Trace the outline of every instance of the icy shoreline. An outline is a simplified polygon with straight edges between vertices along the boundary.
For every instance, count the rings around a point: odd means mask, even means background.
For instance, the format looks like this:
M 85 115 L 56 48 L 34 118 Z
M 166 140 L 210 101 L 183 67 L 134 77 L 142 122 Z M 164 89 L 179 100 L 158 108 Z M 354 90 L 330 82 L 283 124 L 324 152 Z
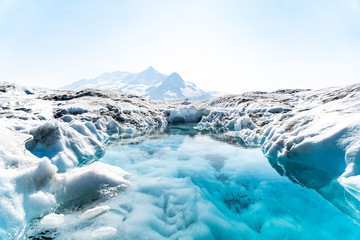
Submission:
M 94 162 L 104 154 L 106 144 L 110 139 L 135 137 L 153 129 L 164 127 L 170 123 L 198 122 L 197 127 L 200 131 L 223 132 L 228 140 L 249 146 L 260 147 L 272 165 L 279 173 L 304 186 L 314 188 L 327 199 L 326 191 L 339 188 L 347 193 L 351 203 L 356 204 L 360 187 L 360 166 L 359 162 L 360 150 L 359 130 L 360 100 L 360 85 L 314 90 L 281 90 L 269 93 L 255 92 L 222 97 L 207 101 L 182 101 L 168 102 L 152 101 L 140 96 L 90 89 L 78 92 L 38 89 L 8 84 L 0 84 L 1 117 L 0 148 L 1 155 L 0 166 L 1 179 L 0 198 L 0 225 L 4 226 L 0 231 L 1 236 L 9 236 L 21 235 L 22 228 L 27 220 L 45 215 L 52 209 L 69 202 L 74 209 L 88 205 L 90 200 L 95 201 L 105 197 L 102 193 L 113 195 L 126 190 L 131 184 L 129 180 L 130 174 L 119 168 Z M 350 212 L 355 210 L 336 206 L 354 218 Z

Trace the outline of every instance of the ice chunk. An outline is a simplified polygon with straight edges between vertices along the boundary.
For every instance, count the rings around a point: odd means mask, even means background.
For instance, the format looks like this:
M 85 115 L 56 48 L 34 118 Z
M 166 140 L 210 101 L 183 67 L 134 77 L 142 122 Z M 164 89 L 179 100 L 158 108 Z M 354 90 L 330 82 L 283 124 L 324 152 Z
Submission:
M 25 199 L 25 202 L 24 207 L 26 210 L 27 218 L 30 219 L 40 216 L 45 212 L 57 206 L 57 203 L 55 197 L 50 193 L 45 192 L 41 191 L 28 195 L 28 199 Z
M 97 157 L 101 157 L 104 153 L 105 149 L 101 142 L 98 141 L 98 136 L 95 131 L 93 134 L 86 126 L 85 124 L 78 122 L 74 122 L 68 126 L 64 123 L 49 121 L 31 130 L 30 133 L 34 138 L 26 143 L 26 148 L 38 157 L 48 157 L 58 168 L 60 172 L 64 172 L 66 169 L 71 168 L 80 163 L 92 160 Z
M 109 238 L 115 235 L 117 231 L 115 228 L 107 226 L 102 226 L 104 227 L 100 227 L 92 231 L 91 236 L 92 238 L 97 239 L 104 239 Z
M 90 220 L 95 218 L 99 216 L 108 212 L 110 208 L 109 206 L 99 206 L 88 210 L 79 216 L 79 218 L 86 220 Z
M 167 121 L 174 124 L 181 123 L 196 123 L 200 121 L 200 120 L 203 116 L 208 114 L 209 112 L 205 109 L 198 110 L 193 106 L 189 106 L 191 107 L 176 109 L 178 110 L 168 110 L 164 113 L 167 115 Z
M 40 226 L 44 229 L 55 229 L 62 225 L 64 222 L 64 215 L 62 214 L 58 214 L 52 213 L 48 215 L 47 215 L 41 219 Z
M 237 131 L 241 131 L 243 129 L 248 129 L 253 130 L 255 128 L 255 124 L 254 123 L 249 117 L 245 116 L 237 119 L 236 120 L 234 124 L 234 130 Z
M 58 203 L 61 203 L 64 208 L 74 208 L 85 205 L 98 200 L 106 199 L 126 190 L 130 185 L 128 179 L 131 175 L 118 167 L 112 166 L 98 162 L 91 163 L 93 164 L 73 169 L 63 174 L 58 175 L 55 181 L 52 182 L 51 188 L 51 192 L 54 192 Z

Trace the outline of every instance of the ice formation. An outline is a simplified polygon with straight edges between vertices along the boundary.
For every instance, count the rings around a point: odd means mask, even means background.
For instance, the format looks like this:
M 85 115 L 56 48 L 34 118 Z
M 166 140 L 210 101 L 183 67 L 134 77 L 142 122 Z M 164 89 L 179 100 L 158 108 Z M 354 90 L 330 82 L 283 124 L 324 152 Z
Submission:
M 129 179 L 130 174 L 120 169 L 95 162 L 104 154 L 105 146 L 115 139 L 133 139 L 137 136 L 142 136 L 153 129 L 162 128 L 168 124 L 183 123 L 197 123 L 196 130 L 213 133 L 222 132 L 226 141 L 235 142 L 251 147 L 260 147 L 272 166 L 280 173 L 300 185 L 314 189 L 345 213 L 357 220 L 360 184 L 360 162 L 359 118 L 360 106 L 360 85 L 355 85 L 317 90 L 280 90 L 273 92 L 252 92 L 217 98 L 205 101 L 152 101 L 144 97 L 101 90 L 89 89 L 76 92 L 32 88 L 2 83 L 0 89 L 1 130 L 0 159 L 0 235 L 6 237 L 17 236 L 23 232 L 26 221 L 46 215 L 53 209 L 70 206 L 74 209 L 87 209 L 95 201 L 112 197 L 124 191 L 131 185 Z M 115 234 L 112 228 L 99 230 L 105 236 Z M 45 217 L 51 226 L 52 218 L 61 218 L 61 215 Z M 82 198 L 83 193 L 91 197 L 87 199 Z
M 123 145 L 109 148 L 105 156 L 99 161 L 123 168 L 133 174 L 132 180 L 133 186 L 124 193 L 82 213 L 74 212 L 59 217 L 62 223 L 56 227 L 56 239 L 64 239 L 68 236 L 76 236 L 76 239 L 91 239 L 101 229 L 113 229 L 107 233 L 115 234 L 108 239 L 237 239 L 304 239 L 357 239 L 360 235 L 360 227 L 312 190 L 303 188 L 297 184 L 292 183 L 286 178 L 280 176 L 267 162 L 260 149 L 247 149 L 214 140 L 208 135 L 197 133 L 193 136 L 176 134 L 150 140 L 134 145 Z

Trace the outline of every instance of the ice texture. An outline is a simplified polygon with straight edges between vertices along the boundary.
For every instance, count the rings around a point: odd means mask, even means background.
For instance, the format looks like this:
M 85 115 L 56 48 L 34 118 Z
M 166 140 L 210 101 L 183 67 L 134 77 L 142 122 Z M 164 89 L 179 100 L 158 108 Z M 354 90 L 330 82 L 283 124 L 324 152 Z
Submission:
M 31 129 L 29 133 L 34 137 L 26 143 L 26 148 L 38 157 L 48 157 L 57 167 L 59 171 L 64 172 L 67 168 L 72 168 L 80 163 L 88 162 L 97 157 L 101 157 L 105 151 L 104 147 L 98 139 L 98 135 L 96 129 L 89 129 L 84 123 L 73 121 L 69 124 L 54 122 L 49 121 L 35 128 Z
M 164 129 L 168 124 L 187 123 L 196 123 L 196 129 L 227 142 L 252 147 L 260 147 L 272 166 L 281 174 L 303 187 L 312 188 L 349 216 L 358 221 L 360 214 L 359 210 L 360 142 L 359 138 L 360 84 L 343 87 L 336 87 L 317 90 L 280 90 L 273 92 L 251 92 L 217 98 L 205 101 L 153 101 L 141 96 L 125 94 L 103 90 L 87 89 L 80 91 L 62 91 L 20 86 L 1 82 L 0 87 L 0 194 L 0 235 L 6 239 L 23 234 L 27 222 L 46 215 L 56 209 L 65 209 L 67 204 L 73 209 L 81 210 L 91 207 L 92 203 L 110 198 L 125 191 L 130 185 L 129 174 L 120 169 L 95 163 L 105 152 L 106 147 L 120 139 L 124 143 L 134 143 L 142 139 L 150 138 L 155 129 Z M 76 195 L 78 191 L 91 196 L 88 200 Z M 82 182 L 85 190 L 77 189 L 77 182 Z M 112 233 L 111 229 L 105 229 L 103 234 Z
M 347 214 L 359 220 L 358 201 L 359 196 L 356 178 L 359 174 L 359 124 L 358 120 L 359 116 L 360 88 L 358 84 L 345 87 L 337 87 L 318 90 L 279 90 L 275 92 L 253 92 L 219 98 L 204 103 L 200 106 L 209 110 L 211 114 L 202 118 L 197 127 L 201 131 L 229 131 L 228 136 L 229 140 L 234 139 L 243 145 L 261 147 L 265 155 L 273 166 L 281 175 L 285 175 L 295 182 L 307 187 L 313 188 Z M 239 124 L 242 119 L 249 119 L 243 124 Z M 334 196 L 335 190 L 340 195 Z
M 15 133 L 5 128 L 1 128 L 0 135 L 1 146 L 8 148 L 0 150 L 1 161 L 0 214 L 0 235 L 6 239 L 11 239 L 17 235 L 21 235 L 25 227 L 27 222 L 34 218 L 40 217 L 56 207 L 63 206 L 76 208 L 85 206 L 93 201 L 104 199 L 115 195 L 129 187 L 130 183 L 127 179 L 131 175 L 117 167 L 113 167 L 97 162 L 83 167 L 70 170 L 64 173 L 59 173 L 58 169 L 47 157 L 37 158 L 25 149 L 24 143 L 29 136 L 25 134 Z
M 116 166 L 119 166 L 132 173 L 133 186 L 127 191 L 107 201 L 102 205 L 89 209 L 83 213 L 72 212 L 64 215 L 64 221 L 57 227 L 56 238 L 65 239 L 69 236 L 79 239 L 90 239 L 101 236 L 108 239 L 240 239 L 279 239 L 357 239 L 360 235 L 360 227 L 312 190 L 303 188 L 278 175 L 274 169 L 269 165 L 259 149 L 247 149 L 219 142 L 207 136 L 197 134 L 191 137 L 187 135 L 172 135 L 150 140 L 134 145 L 123 145 L 110 147 L 107 153 L 100 161 Z

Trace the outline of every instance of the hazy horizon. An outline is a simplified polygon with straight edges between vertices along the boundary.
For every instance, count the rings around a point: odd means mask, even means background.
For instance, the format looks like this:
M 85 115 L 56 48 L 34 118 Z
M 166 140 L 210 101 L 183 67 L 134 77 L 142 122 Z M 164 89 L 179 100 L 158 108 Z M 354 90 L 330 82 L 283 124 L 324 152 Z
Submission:
M 351 84 L 360 81 L 360 1 L 356 0 L 287 1 L 283 0 L 267 1 L 204 1 L 167 1 L 163 0 L 147 1 L 142 0 L 124 1 L 22 1 L 0 0 L 0 81 L 51 88 L 57 88 L 81 79 L 95 78 L 105 72 L 121 71 L 140 72 L 152 66 L 160 72 L 168 75 L 174 72 L 179 73 L 185 81 L 192 81 L 202 89 L 232 93 L 259 90 L 269 91 L 281 88 L 318 88 Z

